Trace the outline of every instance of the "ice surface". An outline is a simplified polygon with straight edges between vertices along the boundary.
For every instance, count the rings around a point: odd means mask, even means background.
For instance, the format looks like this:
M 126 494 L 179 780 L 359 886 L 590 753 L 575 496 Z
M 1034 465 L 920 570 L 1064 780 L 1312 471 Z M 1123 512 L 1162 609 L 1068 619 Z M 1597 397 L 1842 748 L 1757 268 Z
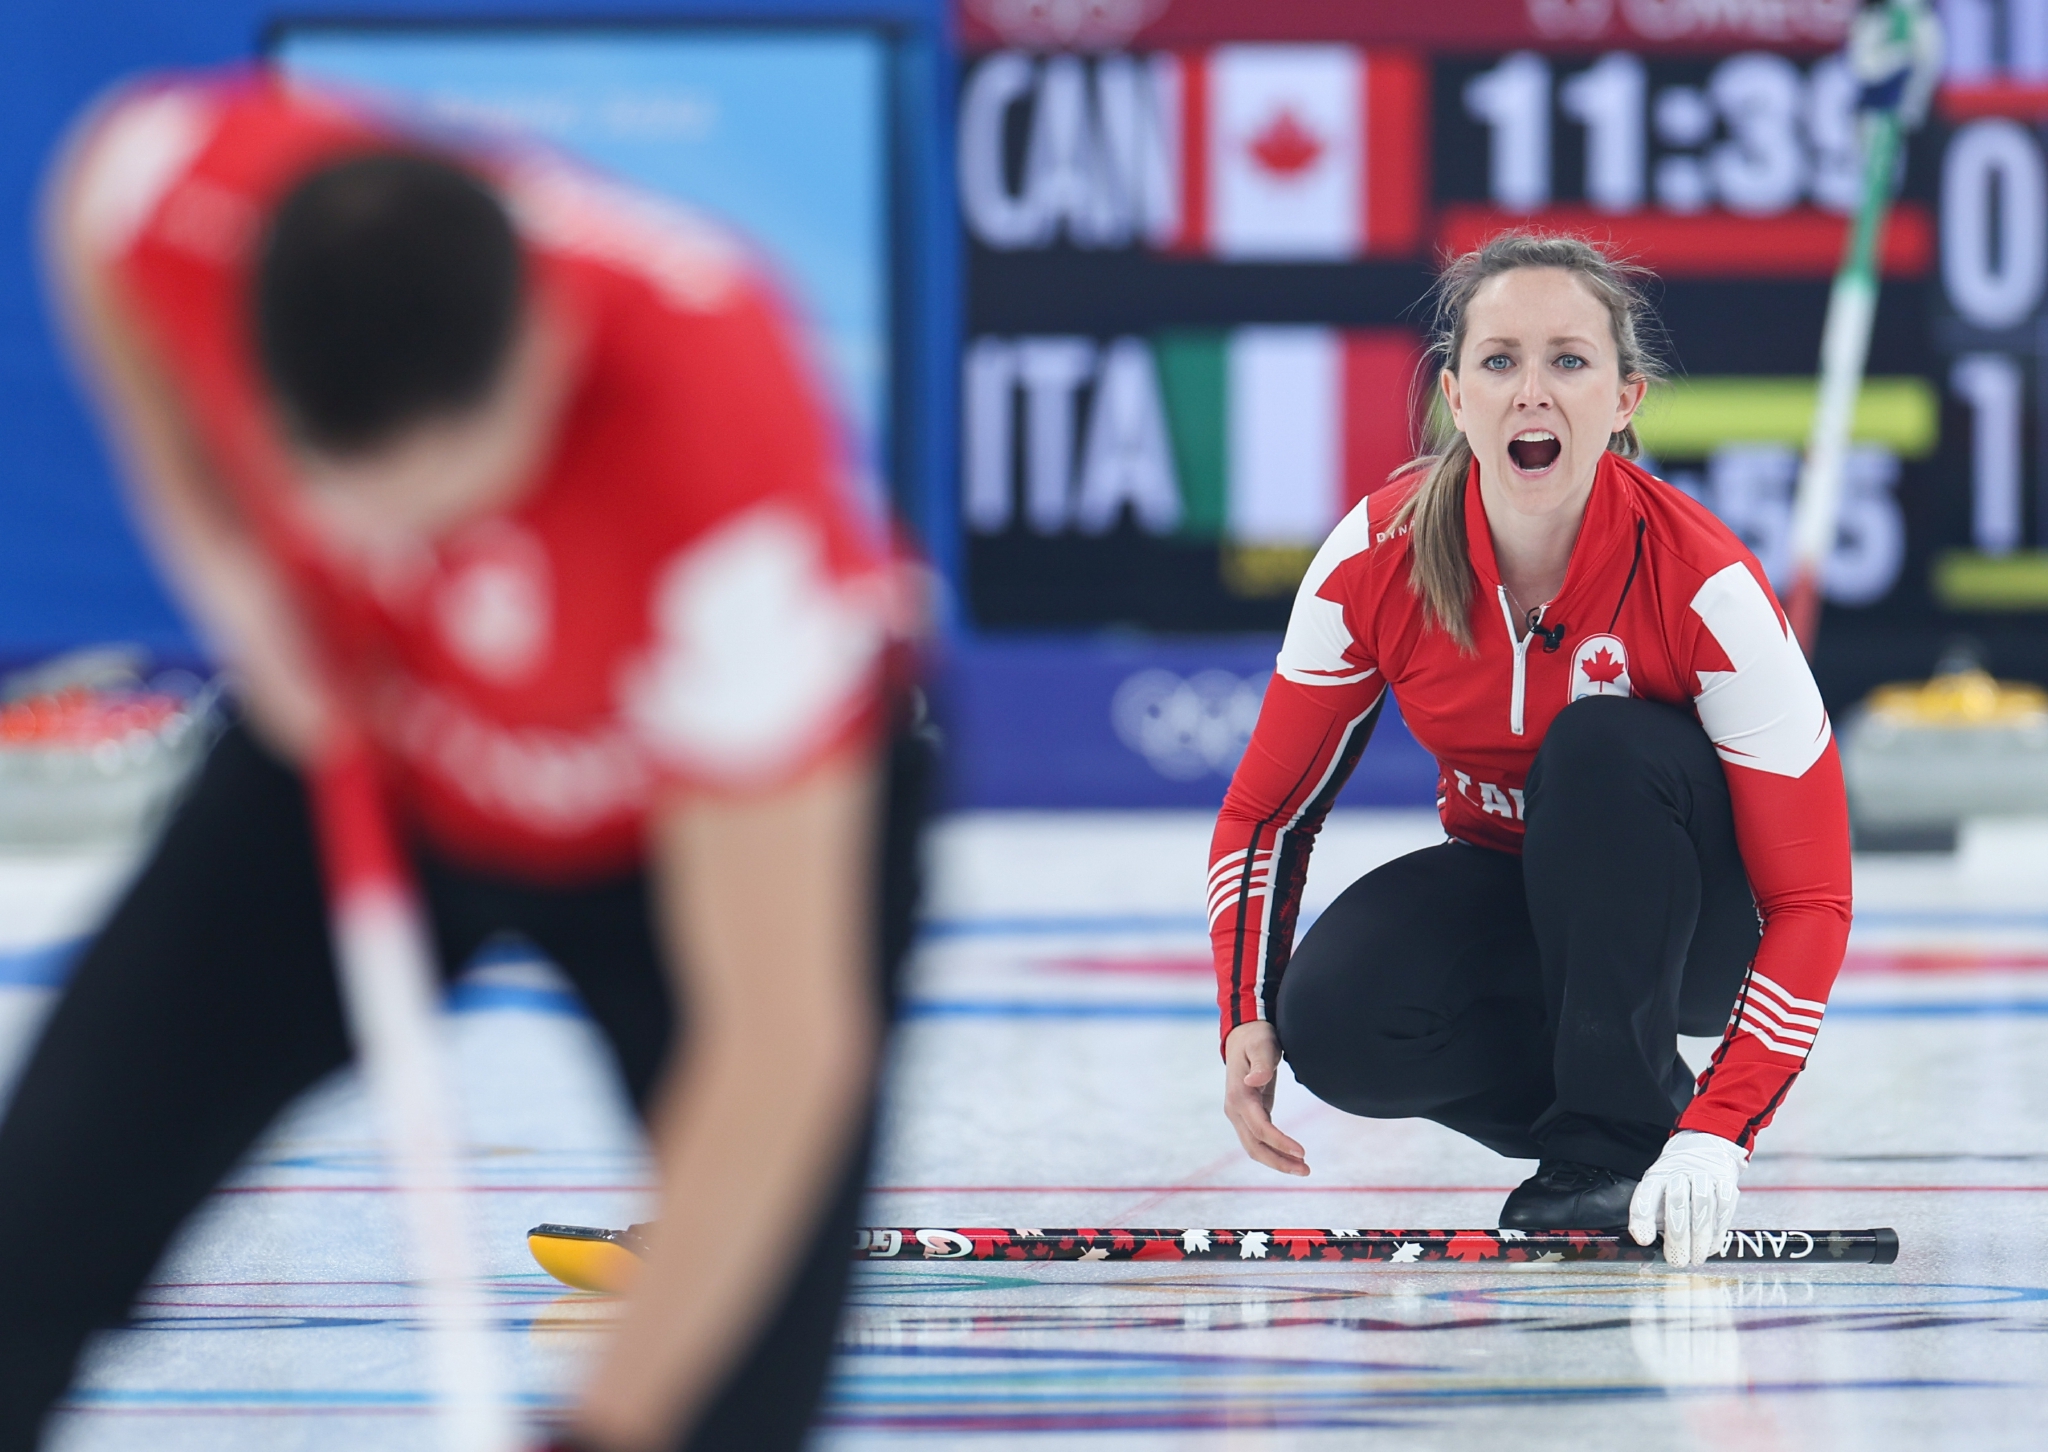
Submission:
M 1853 955 L 1811 1063 L 1747 1173 L 1742 1224 L 1897 1226 L 1905 1246 L 1896 1266 L 1675 1272 L 1648 1266 L 1482 1270 L 1451 1266 L 890 1264 L 861 1266 L 820 1446 L 835 1452 L 904 1447 L 1161 1449 L 1408 1448 L 2036 1448 L 2048 1343 L 2048 873 L 2025 870 L 2028 844 L 1968 833 L 1958 856 L 1860 859 Z M 1192 813 L 956 817 L 934 833 L 932 919 L 896 1051 L 869 1223 L 901 1225 L 1486 1225 L 1525 1169 L 1427 1124 L 1351 1120 L 1282 1082 L 1278 1117 L 1309 1148 L 1313 1177 L 1287 1181 L 1244 1160 L 1217 1108 L 1221 1077 L 1199 906 L 1208 820 Z M 190 1228 L 126 1329 L 101 1338 L 53 1443 L 64 1452 L 431 1448 L 404 1260 L 356 1084 L 343 1076 L 297 1107 Z M 523 1393 L 536 1405 L 560 1402 L 611 1313 L 607 1301 L 564 1294 L 530 1265 L 520 1232 L 540 1220 L 618 1224 L 646 1213 L 646 1164 L 596 1038 L 535 967 L 509 964 L 464 997 L 451 1031 L 470 1114 L 478 1225 Z M 1340 813 L 1315 859 L 1311 911 L 1378 859 L 1435 840 L 1427 817 Z M 45 989 L 0 988 L 0 1053 L 41 1014 Z M 0 914 L 37 894 L 0 864 Z M 0 921 L 0 944 L 33 947 L 36 933 Z

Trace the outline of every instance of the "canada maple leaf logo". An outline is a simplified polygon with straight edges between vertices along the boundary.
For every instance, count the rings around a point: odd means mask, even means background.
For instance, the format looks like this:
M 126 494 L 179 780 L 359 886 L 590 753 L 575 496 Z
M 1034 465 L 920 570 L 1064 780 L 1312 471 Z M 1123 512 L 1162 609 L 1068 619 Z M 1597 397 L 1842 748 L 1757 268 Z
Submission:
M 1496 1237 L 1485 1232 L 1460 1232 L 1453 1236 L 1446 1247 L 1445 1254 L 1451 1259 L 1470 1262 L 1501 1256 L 1501 1244 Z
M 959 1233 L 972 1242 L 974 1258 L 989 1258 L 997 1254 L 999 1248 L 1010 1245 L 1011 1235 L 1008 1230 L 992 1228 L 966 1228 Z
M 1327 149 L 1325 143 L 1306 127 L 1290 108 L 1285 107 L 1250 141 L 1248 150 L 1260 167 L 1282 178 L 1291 179 L 1313 166 Z
M 1327 1243 L 1327 1233 L 1318 1229 L 1278 1229 L 1273 1232 L 1273 1240 L 1278 1244 L 1287 1245 L 1291 1259 L 1310 1259 L 1314 1249 Z
M 1581 668 L 1591 681 L 1602 684 L 1611 684 L 1617 681 L 1625 669 L 1623 662 L 1616 658 L 1604 644 L 1590 657 L 1583 662 Z

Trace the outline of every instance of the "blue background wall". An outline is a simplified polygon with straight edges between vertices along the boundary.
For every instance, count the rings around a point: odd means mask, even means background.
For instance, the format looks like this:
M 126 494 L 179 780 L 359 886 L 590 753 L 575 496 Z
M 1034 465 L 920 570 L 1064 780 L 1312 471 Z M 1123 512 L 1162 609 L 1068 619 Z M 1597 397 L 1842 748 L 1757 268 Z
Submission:
M 681 19 L 778 20 L 836 18 L 891 22 L 903 30 L 904 106 L 897 120 L 917 161 L 906 176 L 915 223 L 899 279 L 920 289 L 911 337 L 901 340 L 920 407 L 903 444 L 908 480 L 918 499 L 942 509 L 951 499 L 950 444 L 954 338 L 954 227 L 950 188 L 950 73 L 944 0 L 665 0 L 438 0 L 434 3 L 357 0 L 316 10 L 237 0 L 7 0 L 0 4 L 0 662 L 23 660 L 88 641 L 136 640 L 169 655 L 190 656 L 195 645 L 171 608 L 128 528 L 105 453 L 52 338 L 35 261 L 36 198 L 49 153 L 79 109 L 120 77 L 151 69 L 212 65 L 252 57 L 275 20 L 297 18 L 448 20 Z M 951 538 L 947 519 L 920 519 L 934 541 Z

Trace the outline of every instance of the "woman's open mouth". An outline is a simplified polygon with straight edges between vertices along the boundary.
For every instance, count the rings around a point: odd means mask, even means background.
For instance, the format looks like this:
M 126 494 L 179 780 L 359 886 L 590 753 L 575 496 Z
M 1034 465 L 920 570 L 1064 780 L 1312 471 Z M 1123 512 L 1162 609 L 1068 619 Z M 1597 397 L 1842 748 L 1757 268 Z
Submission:
M 1561 444 L 1553 433 L 1543 430 L 1529 430 L 1518 434 L 1508 445 L 1509 456 L 1518 471 L 1527 474 L 1540 474 L 1548 470 L 1557 460 L 1561 452 Z

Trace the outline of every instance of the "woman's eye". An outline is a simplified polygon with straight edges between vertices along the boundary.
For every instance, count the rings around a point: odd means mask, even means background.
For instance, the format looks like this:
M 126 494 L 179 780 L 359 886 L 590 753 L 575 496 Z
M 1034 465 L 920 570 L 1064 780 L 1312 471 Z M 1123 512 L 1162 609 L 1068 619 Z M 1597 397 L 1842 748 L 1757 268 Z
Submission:
M 1504 371 L 1511 366 L 1511 361 L 1506 355 L 1496 354 L 1484 359 L 1482 366 L 1491 371 Z
M 1586 366 L 1585 360 L 1577 355 L 1562 355 L 1557 361 L 1560 367 L 1569 370 L 1575 370 Z

